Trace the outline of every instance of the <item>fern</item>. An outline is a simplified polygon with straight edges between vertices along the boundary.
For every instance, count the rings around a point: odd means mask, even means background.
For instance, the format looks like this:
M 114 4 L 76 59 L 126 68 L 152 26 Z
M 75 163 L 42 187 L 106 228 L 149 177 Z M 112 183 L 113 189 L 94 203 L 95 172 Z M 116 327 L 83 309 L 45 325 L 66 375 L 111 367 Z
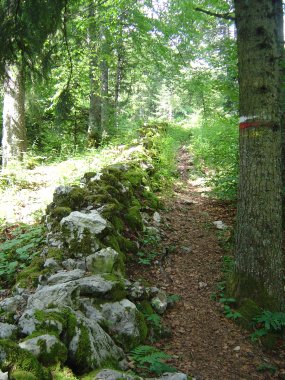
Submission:
M 266 310 L 268 311 L 263 311 L 261 315 L 259 315 L 253 319 L 255 325 L 260 325 L 261 328 L 256 329 L 251 335 L 251 339 L 254 341 L 263 336 L 264 336 L 270 332 L 274 332 L 279 331 L 285 326 L 285 313 L 281 312 L 273 312 Z
M 150 322 L 153 326 L 157 327 L 161 327 L 161 318 L 158 314 L 154 313 L 153 314 L 147 315 L 146 316 L 146 320 Z
M 152 346 L 144 345 L 137 347 L 131 351 L 131 358 L 135 361 L 138 368 L 139 369 L 147 370 L 156 374 L 160 375 L 165 372 L 176 372 L 176 369 L 167 364 L 165 361 L 171 359 L 171 356 L 163 352 Z
M 263 311 L 263 313 L 255 318 L 253 319 L 258 323 L 263 323 L 266 330 L 275 330 L 273 331 L 281 330 L 281 328 L 285 326 L 285 313 L 281 312 L 280 312 Z

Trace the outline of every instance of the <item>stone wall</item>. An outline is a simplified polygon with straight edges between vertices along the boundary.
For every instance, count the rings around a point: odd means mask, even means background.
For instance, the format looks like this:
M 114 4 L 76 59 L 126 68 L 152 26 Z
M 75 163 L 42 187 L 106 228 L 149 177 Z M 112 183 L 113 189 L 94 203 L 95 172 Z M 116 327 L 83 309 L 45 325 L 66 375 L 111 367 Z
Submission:
M 148 329 L 144 317 L 137 309 L 135 302 L 145 300 L 160 312 L 167 308 L 166 295 L 155 287 L 146 287 L 138 283 L 131 283 L 125 276 L 126 253 L 131 252 L 135 253 L 139 247 L 137 236 L 142 233 L 148 220 L 151 220 L 159 201 L 152 192 L 150 178 L 153 171 L 152 155 L 148 153 L 151 145 L 151 138 L 144 133 L 138 144 L 128 148 L 128 155 L 133 158 L 126 163 L 117 163 L 104 169 L 100 172 L 86 173 L 80 186 L 62 186 L 56 189 L 52 203 L 48 206 L 46 215 L 47 235 L 47 244 L 40 256 L 33 260 L 31 265 L 20 273 L 12 295 L 0 302 L 1 317 L 0 330 L 0 364 L 2 372 L 0 379 L 52 379 L 50 367 L 57 364 L 66 365 L 78 376 L 98 368 L 98 373 L 93 379 L 133 379 L 133 377 L 120 371 L 128 370 L 127 352 L 147 339 Z M 186 374 L 166 375 L 162 379 L 186 379 Z M 147 129 L 148 134 L 152 135 L 158 131 Z

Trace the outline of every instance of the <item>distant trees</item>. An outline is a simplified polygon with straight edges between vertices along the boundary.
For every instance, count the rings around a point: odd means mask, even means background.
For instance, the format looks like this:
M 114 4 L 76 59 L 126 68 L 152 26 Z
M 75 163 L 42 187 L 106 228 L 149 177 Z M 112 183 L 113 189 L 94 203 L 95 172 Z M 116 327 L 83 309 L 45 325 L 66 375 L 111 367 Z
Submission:
M 4 17 L 5 21 L 0 27 L 0 51 L 4 45 L 6 50 L 12 49 L 9 62 L 13 63 L 21 53 L 26 69 L 26 125 L 29 146 L 41 153 L 44 149 L 46 155 L 54 151 L 67 156 L 72 150 L 100 144 L 103 135 L 110 136 L 118 130 L 151 117 L 183 117 L 202 107 L 205 113 L 222 109 L 224 103 L 234 108 L 236 95 L 232 79 L 236 73 L 224 74 L 222 69 L 227 65 L 232 70 L 236 63 L 228 52 L 234 51 L 232 41 L 219 33 L 220 24 L 214 20 L 209 21 L 206 15 L 195 11 L 195 2 L 172 0 L 158 2 L 130 0 L 102 1 L 73 0 L 49 1 L 30 0 L 26 2 L 17 2 L 21 5 L 12 18 Z M 0 3 L 0 11 L 6 12 L 7 1 Z M 12 36 L 9 43 L 1 36 L 6 33 Z M 220 95 L 225 88 L 229 95 Z M 45 72 L 44 80 L 39 76 Z M 190 65 L 196 59 L 198 64 Z M 3 56 L 7 62 L 7 52 Z
M 6 64 L 4 83 L 3 115 L 3 126 L 2 149 L 2 167 L 5 168 L 15 161 L 21 161 L 24 153 L 27 149 L 27 141 L 25 119 L 25 89 L 24 66 L 24 62 L 20 59 L 18 62 Z
M 235 0 L 236 19 L 238 43 L 239 77 L 240 99 L 240 170 L 237 217 L 236 264 L 236 271 L 233 286 L 236 294 L 240 301 L 247 298 L 254 300 L 260 307 L 272 309 L 281 309 L 284 299 L 283 277 L 284 263 L 282 250 L 281 197 L 281 132 L 280 83 L 280 66 L 282 55 L 280 51 L 280 33 L 279 28 L 283 28 L 282 15 L 282 7 L 275 8 L 275 2 L 268 0 L 253 1 L 241 0 Z
M 27 147 L 25 117 L 25 70 L 32 67 L 36 58 L 40 53 L 47 36 L 55 31 L 58 23 L 61 19 L 61 12 L 66 3 L 64 0 L 54 1 L 49 1 L 31 0 L 27 2 L 21 2 L 13 0 L 9 0 L 0 2 L 0 8 L 1 24 L 0 31 L 1 35 L 0 44 L 0 71 L 4 79 L 4 86 L 2 146 L 2 167 L 4 168 L 14 161 L 18 161 L 22 159 Z

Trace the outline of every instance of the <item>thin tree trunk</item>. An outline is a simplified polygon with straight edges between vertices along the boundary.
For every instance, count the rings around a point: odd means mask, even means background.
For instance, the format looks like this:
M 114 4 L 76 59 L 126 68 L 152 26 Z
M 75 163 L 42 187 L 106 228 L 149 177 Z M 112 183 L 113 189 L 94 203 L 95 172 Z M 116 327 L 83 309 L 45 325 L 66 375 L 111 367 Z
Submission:
M 283 268 L 281 214 L 281 128 L 279 96 L 279 66 L 280 62 L 278 50 L 277 25 L 273 7 L 271 0 L 261 0 L 257 1 L 235 0 L 237 26 L 239 73 L 240 105 L 240 172 L 238 196 L 236 239 L 236 273 L 231 284 L 235 294 L 240 300 L 247 298 L 254 300 L 261 307 L 271 309 L 278 309 L 282 307 L 284 293 L 283 286 Z
M 115 127 L 118 128 L 119 107 L 119 97 L 120 93 L 122 76 L 123 68 L 123 60 L 122 47 L 120 43 L 118 49 L 117 54 L 117 58 L 116 77 L 115 85 L 114 104 L 114 119 Z
M 93 0 L 90 5 L 89 12 L 90 24 L 88 34 L 88 39 L 90 54 L 90 67 L 89 71 L 90 93 L 89 113 L 88 132 L 88 142 L 89 146 L 99 146 L 102 138 L 101 119 L 101 107 L 100 84 L 99 74 L 98 55 L 98 48 L 96 48 L 98 33 L 97 28 L 95 24 L 95 10 Z
M 16 63 L 14 64 L 7 64 L 5 69 L 4 90 L 3 113 L 3 127 L 2 150 L 2 167 L 5 168 L 9 167 L 14 162 L 20 161 L 23 159 L 23 155 L 27 149 L 26 127 L 25 122 L 25 97 L 24 74 L 24 68 L 23 64 Z
M 101 71 L 101 127 L 102 133 L 108 133 L 109 131 L 109 68 L 106 59 L 103 59 L 103 60 L 100 65 Z

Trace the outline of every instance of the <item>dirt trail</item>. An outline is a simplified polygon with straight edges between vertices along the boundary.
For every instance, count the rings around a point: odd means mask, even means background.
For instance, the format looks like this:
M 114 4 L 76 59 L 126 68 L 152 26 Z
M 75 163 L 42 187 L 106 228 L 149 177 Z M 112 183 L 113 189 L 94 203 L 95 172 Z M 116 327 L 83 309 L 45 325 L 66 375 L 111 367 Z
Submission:
M 232 380 L 284 378 L 257 371 L 257 367 L 263 363 L 274 364 L 273 358 L 265 354 L 258 346 L 251 343 L 247 332 L 243 331 L 232 321 L 224 317 L 220 303 L 213 301 L 210 296 L 217 290 L 217 284 L 221 279 L 221 270 L 222 258 L 225 254 L 218 243 L 217 230 L 212 221 L 221 220 L 231 226 L 235 210 L 229 205 L 202 197 L 201 183 L 188 180 L 188 173 L 192 168 L 187 151 L 182 149 L 179 155 L 178 167 L 181 175 L 181 183 L 176 186 L 174 198 L 170 200 L 166 206 L 166 211 L 162 211 L 162 235 L 163 239 L 161 243 L 163 247 L 175 247 L 172 253 L 168 255 L 164 263 L 163 270 L 158 265 L 133 274 L 134 277 L 143 277 L 156 284 L 167 291 L 181 296 L 182 300 L 166 313 L 164 319 L 166 324 L 171 326 L 173 334 L 170 339 L 161 343 L 161 348 L 175 356 L 175 365 L 181 370 L 191 375 L 197 380 Z

